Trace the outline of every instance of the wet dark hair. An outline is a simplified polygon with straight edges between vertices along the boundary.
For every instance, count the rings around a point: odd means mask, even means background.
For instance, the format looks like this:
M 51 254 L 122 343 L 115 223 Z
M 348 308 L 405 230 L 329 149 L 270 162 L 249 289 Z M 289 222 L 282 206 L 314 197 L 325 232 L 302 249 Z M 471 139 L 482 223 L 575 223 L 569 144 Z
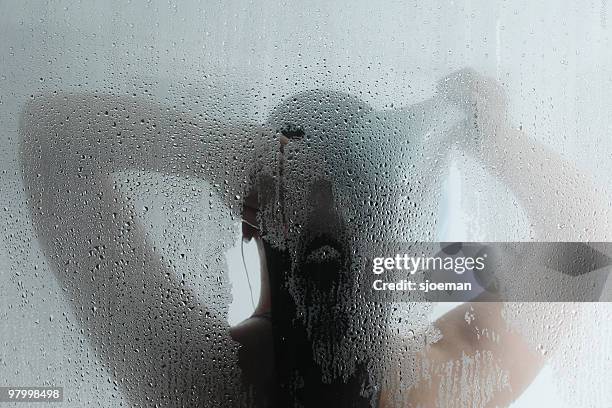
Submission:
M 360 395 L 360 391 L 368 376 L 365 366 L 359 366 L 349 378 L 324 381 L 324 376 L 314 357 L 313 338 L 319 339 L 323 337 L 329 340 L 329 347 L 333 347 L 334 338 L 345 336 L 350 316 L 339 316 L 333 313 L 321 313 L 316 322 L 316 327 L 308 327 L 299 316 L 302 312 L 288 288 L 288 279 L 295 279 L 295 271 L 308 283 L 303 285 L 304 298 L 323 303 L 320 308 L 333 310 L 332 297 L 320 297 L 316 292 L 326 292 L 340 280 L 346 281 L 350 250 L 343 234 L 341 215 L 323 207 L 327 221 L 322 227 L 311 228 L 307 225 L 300 232 L 299 240 L 303 242 L 297 256 L 263 238 L 269 276 L 272 306 L 271 318 L 273 329 L 276 379 L 275 406 L 294 406 L 297 401 L 305 407 L 329 406 L 332 401 L 337 406 L 370 407 L 370 399 Z M 327 90 L 309 90 L 294 95 L 284 100 L 271 111 L 266 124 L 290 140 L 315 139 L 325 147 L 325 143 L 334 143 L 324 137 L 347 137 L 360 118 L 371 112 L 372 108 L 358 98 L 344 93 Z M 325 246 L 335 247 L 340 254 L 340 260 L 327 266 L 321 264 L 309 265 L 303 252 Z M 330 206 L 334 206 L 332 190 L 328 180 L 320 180 L 311 186 L 310 201 L 315 194 Z M 265 195 L 273 194 L 274 184 L 270 179 L 265 191 L 259 192 Z M 283 168 L 280 173 L 281 192 L 286 193 L 282 185 Z M 305 207 L 312 203 L 304 202 Z
M 320 132 L 322 129 L 315 126 L 324 126 L 327 131 L 349 131 L 361 117 L 371 112 L 372 108 L 368 104 L 356 97 L 346 93 L 330 90 L 316 89 L 299 92 L 285 99 L 276 106 L 270 113 L 266 121 L 269 126 L 290 139 L 298 139 L 315 132 Z

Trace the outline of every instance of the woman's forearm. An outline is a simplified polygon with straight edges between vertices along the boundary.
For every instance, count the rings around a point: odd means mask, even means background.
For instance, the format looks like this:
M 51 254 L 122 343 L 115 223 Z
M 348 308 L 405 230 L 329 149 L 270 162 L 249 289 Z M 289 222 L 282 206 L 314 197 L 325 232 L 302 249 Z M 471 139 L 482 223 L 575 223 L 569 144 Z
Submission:
M 571 162 L 534 139 L 527 136 L 521 131 L 506 125 L 498 125 L 487 130 L 495 135 L 483 139 L 481 149 L 471 152 L 485 167 L 491 174 L 497 177 L 508 186 L 527 213 L 530 224 L 535 234 L 534 238 L 541 241 L 605 241 L 611 238 L 612 207 L 603 187 L 597 185 Z

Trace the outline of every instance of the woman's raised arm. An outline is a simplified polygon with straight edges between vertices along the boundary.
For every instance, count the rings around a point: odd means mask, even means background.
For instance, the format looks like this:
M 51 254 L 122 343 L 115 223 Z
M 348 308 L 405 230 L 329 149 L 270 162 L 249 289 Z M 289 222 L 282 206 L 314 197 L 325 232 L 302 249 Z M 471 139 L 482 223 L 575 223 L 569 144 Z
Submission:
M 25 108 L 21 121 L 23 177 L 34 226 L 40 244 L 73 309 L 93 351 L 103 362 L 116 383 L 133 406 L 230 406 L 239 399 L 235 359 L 237 345 L 230 339 L 223 311 L 226 306 L 221 296 L 214 306 L 200 304 L 196 292 L 173 269 L 172 262 L 151 246 L 137 215 L 139 211 L 129 197 L 121 193 L 111 175 L 120 171 L 153 172 L 207 180 L 227 205 L 239 214 L 242 209 L 240 197 L 247 188 L 250 172 L 257 161 L 256 144 L 262 141 L 266 132 L 259 126 L 247 123 L 230 126 L 202 115 L 186 114 L 174 108 L 138 98 L 89 93 L 35 97 Z M 208 264 L 208 290 L 218 294 L 224 276 L 224 260 L 220 258 Z

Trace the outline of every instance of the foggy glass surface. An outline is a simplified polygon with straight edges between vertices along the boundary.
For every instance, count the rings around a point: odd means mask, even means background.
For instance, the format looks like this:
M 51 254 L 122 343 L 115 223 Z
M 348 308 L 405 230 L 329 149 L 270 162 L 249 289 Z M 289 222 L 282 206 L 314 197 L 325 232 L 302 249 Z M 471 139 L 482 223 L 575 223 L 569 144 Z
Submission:
M 243 205 L 254 189 L 260 196 L 258 221 L 271 247 L 289 251 L 292 264 L 307 265 L 308 238 L 323 230 L 342 231 L 342 248 L 360 253 L 349 260 L 356 266 L 374 251 L 373 241 L 610 241 L 612 152 L 610 94 L 612 67 L 608 3 L 469 1 L 439 2 L 237 2 L 0 2 L 0 150 L 2 233 L 0 273 L 0 385 L 57 385 L 65 387 L 65 406 L 251 406 L 255 400 L 239 366 L 240 347 L 228 330 L 253 312 L 260 288 L 260 259 L 252 241 L 241 250 Z M 414 367 L 395 364 L 393 344 L 399 334 L 406 350 L 417 351 L 441 337 L 433 321 L 451 307 L 447 304 L 371 305 L 352 294 L 358 286 L 348 273 L 338 285 L 347 293 L 343 306 L 329 314 L 312 307 L 313 298 L 322 305 L 336 301 L 310 289 L 308 276 L 293 268 L 285 286 L 310 336 L 317 337 L 311 350 L 326 382 L 346 378 L 362 368 L 361 399 L 375 401 L 385 383 L 397 406 L 407 401 L 405 391 L 422 375 Z M 551 354 L 544 369 L 514 407 L 540 405 L 538 389 L 558 396 L 558 406 L 611 406 L 612 392 L 604 383 L 612 366 L 609 305 L 507 304 L 503 307 L 506 320 L 518 328 L 534 353 Z M 517 132 L 534 140 L 565 165 L 529 164 L 515 168 L 522 178 L 506 181 L 487 160 L 514 150 L 487 149 L 477 132 L 494 134 L 507 142 Z M 483 355 L 482 366 L 468 368 L 502 379 L 482 387 L 452 374 L 439 393 L 451 395 L 455 387 L 486 396 L 503 383 L 504 373 Z M 329 350 L 326 336 L 317 334 L 317 322 L 357 311 L 344 330 L 352 334 Z M 330 218 L 310 215 L 317 201 Z M 292 136 L 281 152 L 280 134 Z M 401 385 L 394 382 L 395 369 L 403 372 Z M 507 123 L 512 132 L 498 131 L 499 123 Z M 602 298 L 612 300 L 609 281 Z

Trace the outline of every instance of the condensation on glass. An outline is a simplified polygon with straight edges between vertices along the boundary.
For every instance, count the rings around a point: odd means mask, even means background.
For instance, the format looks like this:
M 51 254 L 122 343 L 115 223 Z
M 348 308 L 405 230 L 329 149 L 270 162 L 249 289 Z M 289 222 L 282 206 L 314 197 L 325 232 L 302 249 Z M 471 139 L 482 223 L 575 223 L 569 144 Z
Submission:
M 612 65 L 608 6 L 604 0 L 585 3 L 478 1 L 436 2 L 257 2 L 59 2 L 38 4 L 10 1 L 0 3 L 0 112 L 2 229 L 0 299 L 0 386 L 63 387 L 64 406 L 205 407 L 326 406 L 352 407 L 540 405 L 554 396 L 555 406 L 612 406 L 606 374 L 612 369 L 610 311 L 606 304 L 508 303 L 487 308 L 468 304 L 376 303 L 364 295 L 361 271 L 390 244 L 401 241 L 610 241 L 612 203 L 607 177 L 612 173 L 609 100 Z M 532 364 L 518 375 L 513 363 L 528 355 Z M 494 328 L 479 326 L 494 312 L 501 317 Z M 611 299 L 609 283 L 601 298 Z

